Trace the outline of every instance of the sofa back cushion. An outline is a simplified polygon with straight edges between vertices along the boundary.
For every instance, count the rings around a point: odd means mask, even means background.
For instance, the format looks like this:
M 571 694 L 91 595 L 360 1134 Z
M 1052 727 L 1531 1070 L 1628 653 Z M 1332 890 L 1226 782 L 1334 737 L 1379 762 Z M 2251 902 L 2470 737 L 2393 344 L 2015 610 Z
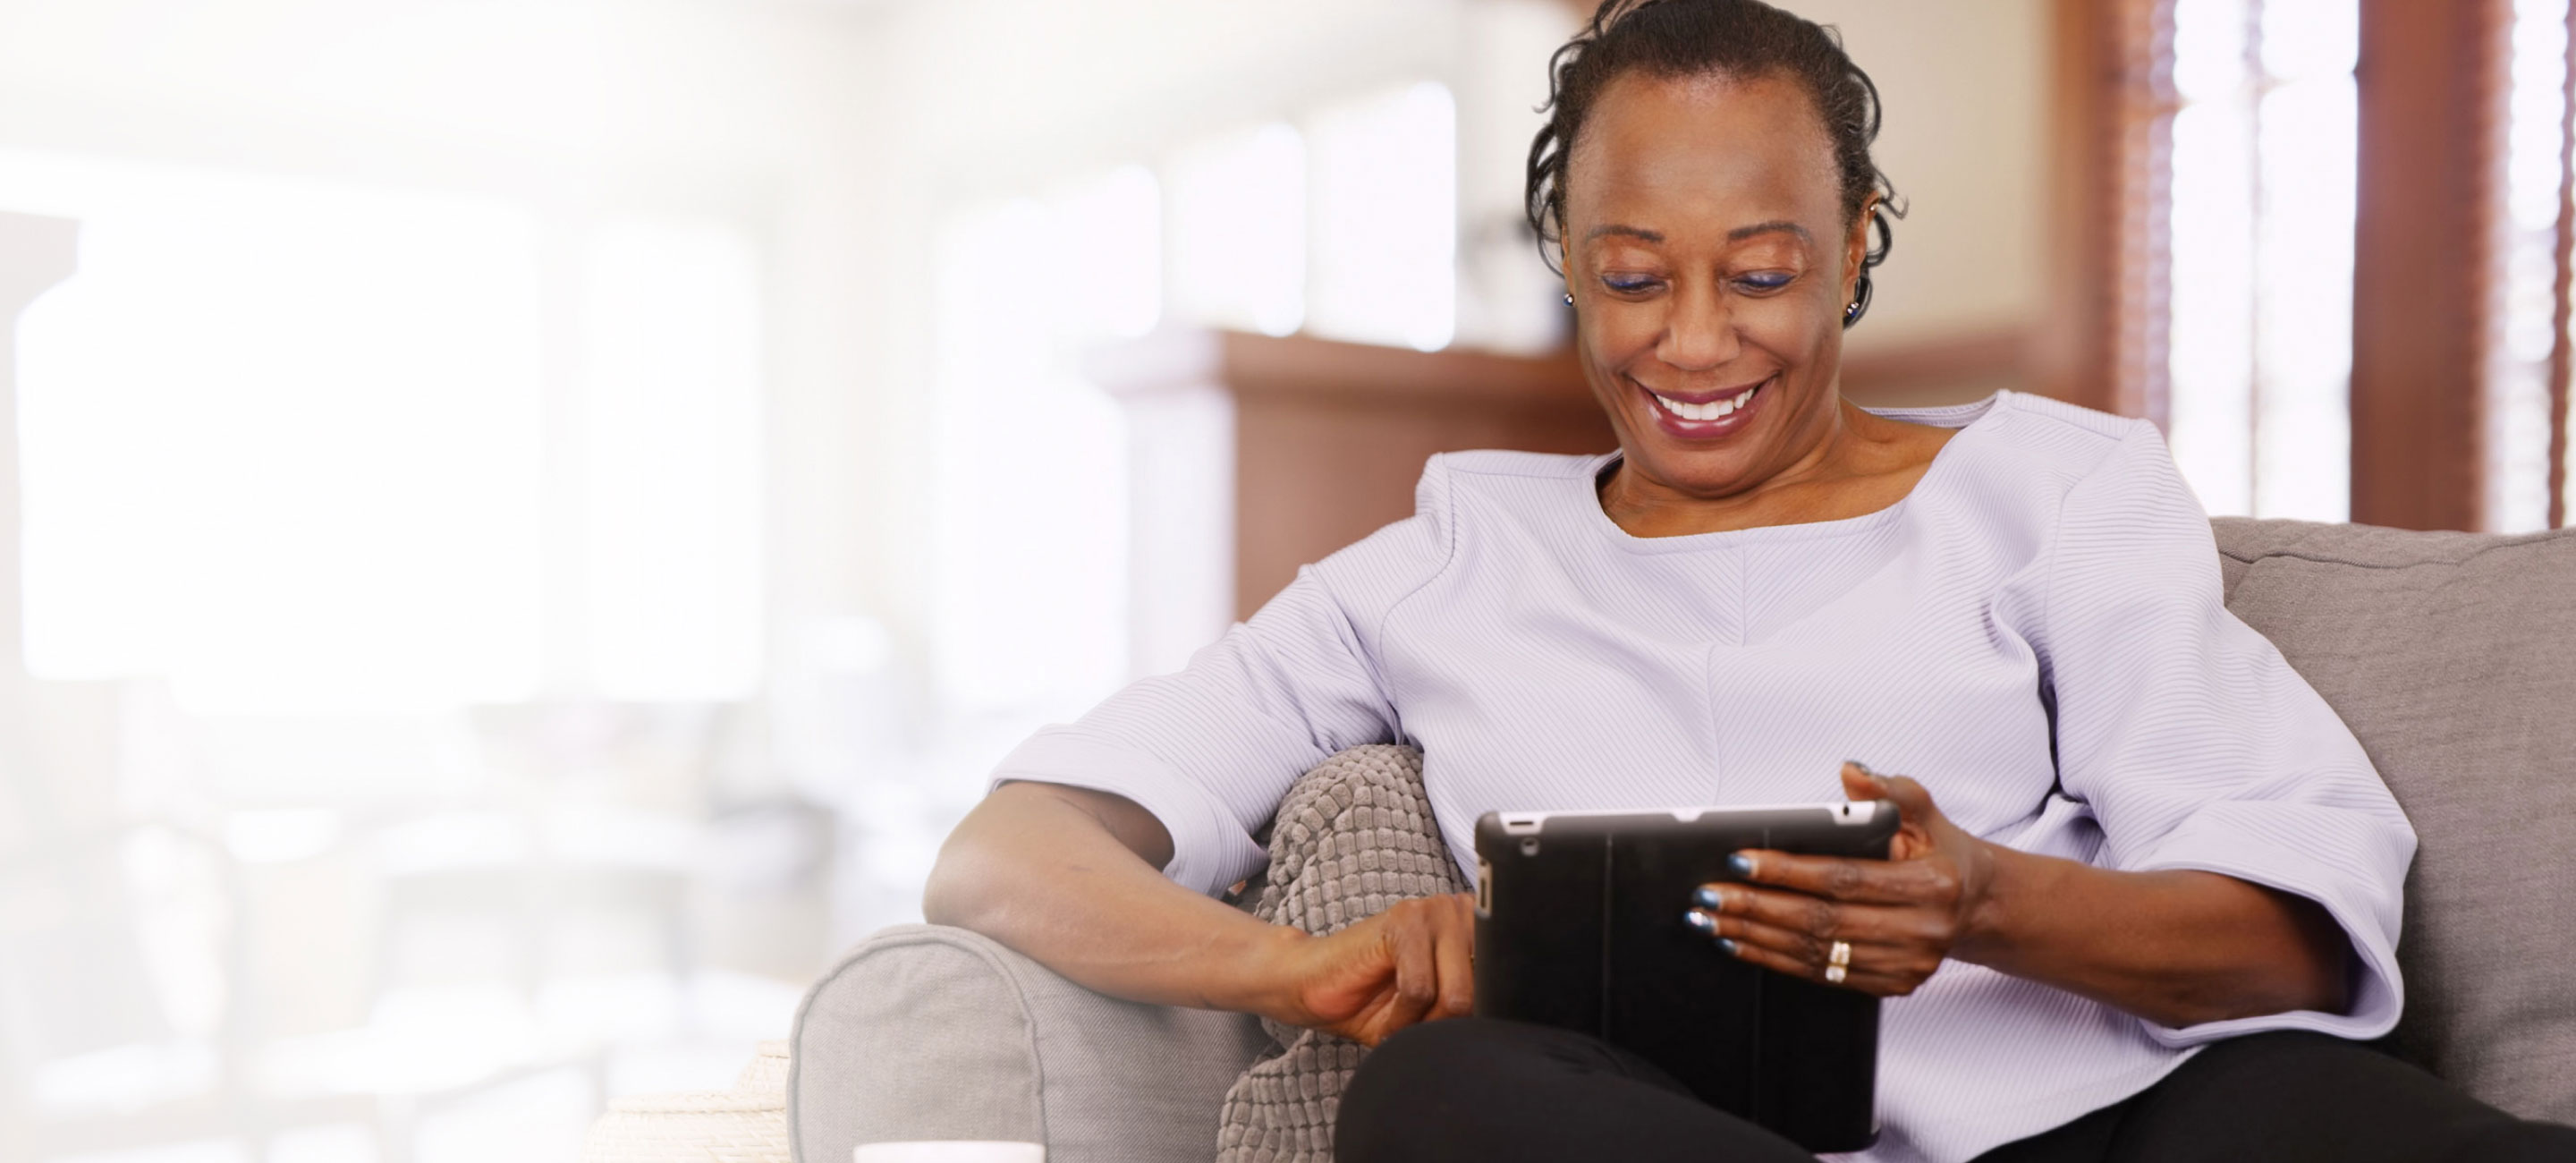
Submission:
M 2576 1123 L 2576 530 L 2524 536 L 2408 532 L 2360 526 L 2219 518 L 2214 523 L 2231 610 L 2274 642 L 2356 733 L 2418 832 L 2420 848 L 2408 882 L 2400 959 L 2408 995 L 2397 1041 L 2410 1056 L 2481 1098 L 2522 1116 Z

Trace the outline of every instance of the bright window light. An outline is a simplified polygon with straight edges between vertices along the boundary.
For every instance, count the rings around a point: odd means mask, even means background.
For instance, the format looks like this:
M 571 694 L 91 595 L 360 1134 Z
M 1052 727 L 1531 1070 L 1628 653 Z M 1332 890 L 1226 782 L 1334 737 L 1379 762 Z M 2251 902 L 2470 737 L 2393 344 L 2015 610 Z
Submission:
M 510 699 L 526 695 L 538 675 L 541 347 L 535 222 L 525 211 L 483 201 L 14 156 L 0 160 L 0 203 L 82 220 L 80 274 L 29 308 L 19 327 L 28 662 L 39 675 L 69 678 L 166 674 L 183 700 L 201 709 L 308 710 Z
M 1162 215 L 1160 187 L 1150 170 L 1140 165 L 1127 165 L 1092 180 L 1075 183 L 1046 200 L 1048 212 L 1062 220 L 1071 231 L 1058 248 L 1067 268 L 1059 275 L 1073 283 L 1059 301 L 1066 314 L 1061 325 L 1071 334 L 1086 339 L 1123 339 L 1143 336 L 1154 328 L 1162 314 Z
M 0 206 L 80 220 L 80 272 L 26 310 L 19 331 L 28 664 L 49 678 L 166 677 L 185 706 L 206 713 L 358 715 L 529 699 L 547 672 L 547 619 L 578 627 L 574 693 L 638 699 L 737 699 L 755 688 L 761 660 L 763 506 L 759 275 L 752 243 L 727 227 L 665 219 L 573 223 L 555 250 L 579 256 L 548 273 L 549 239 L 526 208 L 488 200 L 23 154 L 0 154 Z M 578 483 L 549 510 L 548 469 L 568 466 Z M 578 570 L 559 607 L 548 607 L 548 569 Z M 577 540 L 579 552 L 546 556 L 548 536 Z
M 2501 345 L 2494 353 L 2487 399 L 2486 525 L 2495 531 L 2522 532 L 2547 528 L 2549 507 L 2550 363 L 2554 329 L 2557 236 L 2563 156 L 2568 0 L 2517 0 L 2513 5 L 2506 118 L 2505 212 L 2498 228 L 2503 279 L 2499 299 Z
M 590 232 L 584 300 L 583 421 L 588 648 L 595 692 L 614 698 L 723 700 L 748 696 L 758 684 L 762 655 L 762 424 L 758 276 L 754 246 L 737 231 L 709 224 L 633 219 L 603 222 Z
M 1201 325 L 1284 335 L 1297 331 L 1306 318 L 1307 239 L 1306 154 L 1303 138 L 1287 124 L 1274 124 L 1211 142 L 1178 156 L 1170 166 L 1171 297 L 1176 315 Z
M 2357 5 L 2353 0 L 2182 0 L 2175 9 L 2174 80 L 2183 103 L 2172 128 L 2169 439 L 2184 474 L 2210 512 L 2337 521 L 2349 517 L 2349 385 L 2357 124 Z
M 943 228 L 935 261 L 940 445 L 936 521 L 938 586 L 934 659 L 941 693 L 954 706 L 978 713 L 1075 714 L 1127 679 L 1127 514 L 1125 422 L 1117 404 L 1078 374 L 1083 350 L 1150 323 L 1144 306 L 1159 299 L 1156 249 L 1144 243 L 1156 192 L 1139 171 L 1120 170 L 1041 199 L 1027 198 L 960 213 Z
M 1333 338 L 1434 350 L 1450 343 L 1456 320 L 1457 140 L 1455 104 L 1446 87 L 1428 82 L 1325 111 L 1312 121 L 1314 215 L 1308 331 Z

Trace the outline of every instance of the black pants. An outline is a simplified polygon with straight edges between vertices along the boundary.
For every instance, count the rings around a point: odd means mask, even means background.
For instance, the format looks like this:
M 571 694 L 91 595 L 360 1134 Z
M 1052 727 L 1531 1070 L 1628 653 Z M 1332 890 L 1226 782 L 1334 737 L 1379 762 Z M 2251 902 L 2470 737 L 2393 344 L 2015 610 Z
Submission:
M 1586 1035 L 1529 1024 L 1462 1018 L 1402 1030 L 1365 1059 L 1341 1102 L 1335 1152 L 1340 1163 L 1548 1160 L 1692 1161 L 1699 1163 L 1812 1163 L 1813 1157 L 1786 1140 L 1697 1101 L 1670 1076 L 1646 1061 Z M 2146 1091 L 2043 1134 L 1995 1148 L 1977 1163 L 2178 1163 L 2259 1160 L 2269 1163 L 2569 1163 L 2576 1160 L 2576 1128 L 2522 1121 L 2478 1102 L 2416 1067 L 2361 1045 L 2316 1034 L 2271 1032 L 2214 1044 Z

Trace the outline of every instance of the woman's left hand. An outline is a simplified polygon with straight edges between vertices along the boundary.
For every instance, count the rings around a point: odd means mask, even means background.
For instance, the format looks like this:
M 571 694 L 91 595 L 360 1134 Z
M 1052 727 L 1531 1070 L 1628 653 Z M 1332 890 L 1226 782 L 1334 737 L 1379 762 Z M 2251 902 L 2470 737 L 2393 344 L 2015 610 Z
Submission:
M 1743 881 L 1702 885 L 1690 914 L 1692 924 L 1718 940 L 1721 948 L 1746 961 L 1789 975 L 1838 984 L 1882 997 L 1907 995 L 1931 976 L 1945 959 L 1973 948 L 1995 863 L 1990 846 L 1946 820 L 1922 785 L 1907 777 L 1882 777 L 1855 763 L 1846 763 L 1840 775 L 1851 800 L 1886 799 L 1897 805 L 1902 822 L 1886 860 L 1800 855 L 1768 850 L 1746 850 L 1736 855 Z

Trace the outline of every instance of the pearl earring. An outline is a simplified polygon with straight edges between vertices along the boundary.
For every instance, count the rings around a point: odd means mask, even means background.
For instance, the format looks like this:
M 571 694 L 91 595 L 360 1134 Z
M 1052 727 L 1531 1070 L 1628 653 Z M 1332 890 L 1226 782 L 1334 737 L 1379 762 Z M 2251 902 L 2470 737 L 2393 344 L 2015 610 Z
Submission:
M 1566 292 L 1563 296 L 1564 303 L 1568 306 L 1574 306 L 1574 299 L 1570 292 Z

